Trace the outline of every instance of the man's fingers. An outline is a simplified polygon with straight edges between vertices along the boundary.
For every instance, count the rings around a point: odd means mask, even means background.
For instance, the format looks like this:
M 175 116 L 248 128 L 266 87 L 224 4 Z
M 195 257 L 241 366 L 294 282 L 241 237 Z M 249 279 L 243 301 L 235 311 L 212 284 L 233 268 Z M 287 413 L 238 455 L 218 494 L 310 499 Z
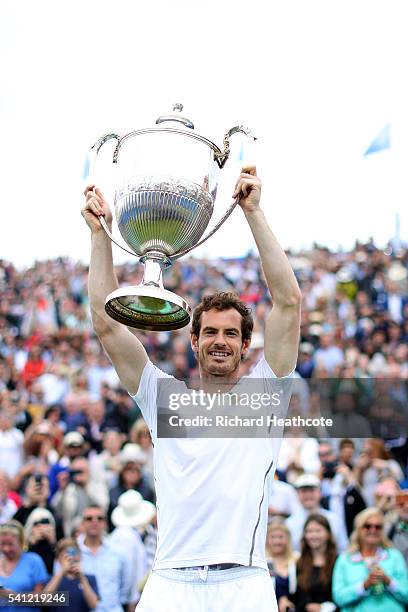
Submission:
M 91 184 L 86 187 L 84 191 L 84 195 L 87 196 L 88 192 L 93 191 L 95 187 L 95 185 Z
M 256 166 L 254 165 L 251 165 L 243 167 L 241 172 L 245 174 L 245 173 L 249 174 L 253 176 L 256 176 Z
M 92 192 L 88 192 L 86 200 L 86 206 L 84 210 L 84 211 L 89 210 L 93 213 L 98 216 L 106 214 L 105 213 L 102 204 L 99 197 L 93 193 Z
M 252 180 L 260 181 L 260 180 L 257 176 L 250 173 L 241 172 L 240 177 L 245 178 Z
M 237 183 L 233 195 L 234 198 L 242 192 L 246 198 L 251 190 L 260 186 L 258 181 L 253 178 L 247 179 L 249 178 L 241 178 Z

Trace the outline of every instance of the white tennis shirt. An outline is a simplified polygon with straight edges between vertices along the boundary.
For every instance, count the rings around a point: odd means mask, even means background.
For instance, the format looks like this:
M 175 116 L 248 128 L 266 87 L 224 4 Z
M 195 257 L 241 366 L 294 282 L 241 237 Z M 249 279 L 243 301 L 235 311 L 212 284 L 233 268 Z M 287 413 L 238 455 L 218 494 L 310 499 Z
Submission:
M 247 438 L 158 438 L 157 433 L 157 391 L 159 378 L 173 379 L 172 390 L 182 393 L 187 390 L 186 384 L 165 373 L 148 361 L 143 371 L 137 395 L 132 396 L 137 403 L 150 430 L 154 447 L 154 475 L 157 499 L 158 543 L 153 569 L 161 569 L 225 563 L 232 563 L 267 568 L 265 557 L 265 544 L 268 514 L 267 484 L 266 479 L 274 473 L 281 441 L 281 437 Z M 260 392 L 272 394 L 277 388 L 272 389 L 272 381 L 276 376 L 263 357 L 246 378 L 255 379 Z M 286 417 L 287 404 L 273 409 L 273 413 L 279 417 Z

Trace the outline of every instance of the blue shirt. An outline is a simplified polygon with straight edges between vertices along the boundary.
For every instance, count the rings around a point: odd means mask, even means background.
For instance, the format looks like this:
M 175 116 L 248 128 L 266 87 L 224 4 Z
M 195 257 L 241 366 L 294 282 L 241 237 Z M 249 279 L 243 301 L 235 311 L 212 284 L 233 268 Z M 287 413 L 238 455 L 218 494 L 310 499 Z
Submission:
M 100 601 L 95 612 L 123 612 L 122 603 L 128 603 L 130 600 L 130 593 L 133 586 L 126 577 L 126 560 L 105 541 L 104 541 L 95 554 L 80 540 L 80 546 L 82 554 L 81 565 L 84 573 L 94 575 L 98 584 L 99 596 Z
M 48 581 L 49 577 L 44 563 L 40 556 L 35 553 L 29 552 L 23 552 L 13 572 L 8 576 L 0 576 L 1 583 L 5 589 L 10 589 L 16 592 L 33 592 L 36 585 L 39 584 L 45 585 Z M 16 609 L 21 610 L 29 610 L 32 612 L 39 612 L 39 608 L 30 606 L 19 607 L 11 606 L 4 606 L 0 604 L 0 608 L 1 612 L 15 612 Z
M 66 612 L 70 611 L 81 612 L 89 612 L 91 609 L 86 602 L 79 579 L 77 578 L 71 579 L 66 576 L 64 576 L 58 586 L 57 592 L 62 592 L 64 591 L 69 593 L 69 607 L 64 607 L 59 606 L 57 607 L 47 607 L 48 612 Z M 99 593 L 96 581 L 95 576 L 91 575 L 85 575 L 91 587 L 99 599 Z

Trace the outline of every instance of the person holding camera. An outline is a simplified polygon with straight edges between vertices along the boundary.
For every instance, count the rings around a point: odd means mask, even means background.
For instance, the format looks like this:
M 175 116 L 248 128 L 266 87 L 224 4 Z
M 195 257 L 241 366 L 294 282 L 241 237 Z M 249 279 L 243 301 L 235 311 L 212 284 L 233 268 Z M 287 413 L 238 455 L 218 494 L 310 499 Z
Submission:
M 87 506 L 100 502 L 100 496 L 94 494 L 93 486 L 90 477 L 88 460 L 84 457 L 78 457 L 71 462 L 70 469 L 59 474 L 60 488 L 52 498 L 51 503 L 58 517 L 62 519 L 64 533 L 67 538 L 71 535 L 75 524 L 75 520 L 83 511 Z
M 28 551 L 37 553 L 42 558 L 49 574 L 52 574 L 55 556 L 56 530 L 55 520 L 51 512 L 44 508 L 36 508 L 30 515 L 26 523 L 25 530 L 26 539 L 28 543 Z
M 319 457 L 321 464 L 320 474 L 322 498 L 321 503 L 324 508 L 333 512 L 339 517 L 348 536 L 352 533 L 354 519 L 357 514 L 366 508 L 366 504 L 357 483 L 350 466 L 340 460 L 336 455 L 331 445 L 327 442 L 320 442 L 319 447 Z
M 48 500 L 50 493 L 48 476 L 39 473 L 35 473 L 28 478 L 25 489 L 23 499 L 23 504 L 14 515 L 13 518 L 18 521 L 25 527 L 32 512 L 38 508 L 47 510 L 52 514 L 56 527 L 56 533 L 57 539 L 62 536 L 62 527 L 61 523 L 57 521 L 53 509 L 48 505 Z
M 71 538 L 64 538 L 58 542 L 56 551 L 57 555 L 58 567 L 51 579 L 45 587 L 44 591 L 53 593 L 63 591 L 69 593 L 69 606 L 66 610 L 75 610 L 75 612 L 89 612 L 97 607 L 99 600 L 99 592 L 95 576 L 84 574 L 81 565 L 81 555 L 80 550 L 75 539 Z M 57 612 L 59 608 L 50 607 L 48 612 Z

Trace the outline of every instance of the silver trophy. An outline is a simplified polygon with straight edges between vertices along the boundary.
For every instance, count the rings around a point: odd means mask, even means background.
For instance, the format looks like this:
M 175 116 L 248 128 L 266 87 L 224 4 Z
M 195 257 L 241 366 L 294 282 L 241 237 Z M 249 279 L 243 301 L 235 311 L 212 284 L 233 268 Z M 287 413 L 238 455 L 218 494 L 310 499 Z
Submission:
M 103 217 L 100 217 L 101 224 L 112 241 L 127 252 L 138 257 L 145 267 L 143 280 L 139 285 L 120 288 L 106 297 L 105 311 L 114 319 L 130 327 L 155 331 L 180 329 L 190 322 L 191 308 L 183 298 L 163 287 L 162 271 L 177 259 L 203 243 L 224 223 L 238 203 L 238 198 L 233 202 L 207 235 L 203 236 L 212 217 L 216 196 L 219 173 L 229 157 L 231 135 L 240 131 L 252 139 L 250 131 L 241 126 L 234 127 L 225 134 L 222 152 L 212 141 L 194 132 L 194 123 L 180 115 L 183 107 L 180 103 L 173 107 L 174 114 L 157 118 L 156 127 L 137 130 L 120 137 L 116 134 L 108 134 L 100 138 L 91 149 L 94 164 L 102 146 L 111 139 L 117 140 L 112 159 L 115 170 L 115 190 L 114 203 L 116 219 L 120 233 L 130 250 L 121 245 L 112 235 Z

